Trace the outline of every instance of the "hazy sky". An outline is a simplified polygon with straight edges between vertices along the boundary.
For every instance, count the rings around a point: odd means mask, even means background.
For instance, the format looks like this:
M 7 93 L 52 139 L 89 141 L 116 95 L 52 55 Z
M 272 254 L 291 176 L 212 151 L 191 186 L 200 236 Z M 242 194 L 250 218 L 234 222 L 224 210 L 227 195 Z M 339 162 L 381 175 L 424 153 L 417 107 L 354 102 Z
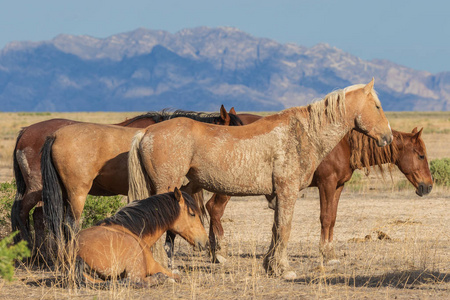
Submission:
M 236 27 L 254 36 L 270 38 L 281 43 L 293 43 L 309 47 L 319 43 L 327 43 L 364 59 L 387 59 L 399 64 L 416 69 L 429 71 L 433 73 L 450 70 L 450 2 L 443 0 L 348 0 L 272 0 L 220 0 L 129 0 L 125 1 L 111 0 L 79 0 L 75 1 L 55 0 L 0 0 L 0 50 L 10 41 L 34 41 L 49 40 L 61 33 L 79 35 L 88 35 L 99 38 L 104 38 L 114 34 L 130 31 L 142 27 L 167 31 L 174 33 L 184 28 L 228 26 Z

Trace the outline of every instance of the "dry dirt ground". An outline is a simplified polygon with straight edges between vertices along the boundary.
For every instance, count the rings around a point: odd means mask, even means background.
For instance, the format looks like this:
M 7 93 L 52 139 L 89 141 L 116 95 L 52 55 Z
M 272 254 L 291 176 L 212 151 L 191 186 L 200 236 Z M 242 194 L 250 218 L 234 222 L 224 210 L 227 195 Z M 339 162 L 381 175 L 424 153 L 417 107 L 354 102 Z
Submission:
M 173 299 L 294 299 L 448 299 L 450 295 L 450 248 L 449 229 L 450 219 L 447 208 L 450 199 L 448 190 L 436 189 L 430 196 L 421 198 L 415 195 L 412 188 L 402 192 L 390 191 L 380 192 L 370 188 L 365 192 L 344 192 L 341 199 L 335 233 L 336 239 L 335 245 L 340 261 L 339 265 L 321 267 L 318 245 L 320 230 L 318 218 L 319 206 L 316 189 L 309 189 L 300 194 L 295 210 L 294 221 L 288 250 L 291 265 L 299 277 L 292 281 L 268 277 L 262 267 L 262 259 L 269 245 L 273 215 L 263 197 L 232 198 L 223 217 L 226 236 L 228 261 L 223 265 L 211 264 L 206 253 L 195 253 L 187 243 L 179 238 L 176 244 L 176 262 L 183 278 L 182 283 L 168 283 L 149 289 L 134 289 L 126 286 L 114 286 L 107 290 L 84 288 L 73 290 L 61 286 L 59 275 L 53 272 L 19 267 L 16 272 L 17 280 L 11 283 L 0 281 L 0 299 L 60 299 L 64 298 L 99 299 L 150 299 L 154 298 Z M 382 231 L 391 238 L 386 240 L 378 240 L 376 231 Z M 366 235 L 371 235 L 374 240 L 361 242 Z

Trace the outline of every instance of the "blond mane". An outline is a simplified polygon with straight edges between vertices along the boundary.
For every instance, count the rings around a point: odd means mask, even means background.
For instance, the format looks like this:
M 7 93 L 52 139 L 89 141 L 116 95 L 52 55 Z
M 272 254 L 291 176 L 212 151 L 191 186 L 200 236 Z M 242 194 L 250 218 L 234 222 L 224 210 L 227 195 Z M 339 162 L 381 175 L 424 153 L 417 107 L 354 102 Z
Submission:
M 310 121 L 309 124 L 309 131 L 314 132 L 320 131 L 322 126 L 326 124 L 334 124 L 345 116 L 345 96 L 346 90 L 342 89 L 331 92 L 327 95 L 321 100 L 312 103 L 303 108 L 306 113 Z

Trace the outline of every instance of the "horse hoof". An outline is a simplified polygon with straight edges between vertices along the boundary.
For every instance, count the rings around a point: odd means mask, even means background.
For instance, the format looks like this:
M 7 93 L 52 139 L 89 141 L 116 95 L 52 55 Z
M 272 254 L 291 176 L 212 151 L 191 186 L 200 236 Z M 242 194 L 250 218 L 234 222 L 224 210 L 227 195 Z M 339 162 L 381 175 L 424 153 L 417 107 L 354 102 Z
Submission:
M 296 273 L 293 271 L 288 271 L 284 273 L 283 272 L 282 278 L 286 280 L 295 280 L 297 277 Z
M 221 255 L 216 255 L 216 261 L 221 264 L 224 264 L 227 260 L 226 258 Z

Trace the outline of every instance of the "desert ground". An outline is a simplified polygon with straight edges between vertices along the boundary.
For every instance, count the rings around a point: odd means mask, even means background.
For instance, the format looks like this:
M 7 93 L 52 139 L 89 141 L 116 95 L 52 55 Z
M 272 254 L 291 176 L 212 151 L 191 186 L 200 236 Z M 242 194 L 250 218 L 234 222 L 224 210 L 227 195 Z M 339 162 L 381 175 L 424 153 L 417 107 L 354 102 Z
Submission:
M 417 196 L 412 186 L 399 171 L 394 170 L 392 178 L 388 175 L 383 178 L 374 171 L 367 178 L 363 175 L 345 188 L 340 201 L 335 230 L 335 247 L 340 263 L 333 265 L 322 265 L 318 248 L 320 233 L 318 190 L 314 187 L 300 192 L 294 212 L 294 218 L 288 251 L 291 267 L 297 274 L 297 279 L 290 281 L 267 276 L 262 266 L 262 261 L 270 243 L 273 212 L 268 207 L 264 197 L 232 197 L 222 219 L 225 232 L 225 243 L 222 248 L 228 259 L 224 264 L 211 264 L 206 252 L 196 252 L 181 238 L 177 239 L 175 249 L 175 263 L 182 276 L 182 283 L 167 282 L 151 289 L 135 289 L 125 285 L 113 285 L 107 289 L 86 288 L 72 289 L 62 285 L 61 274 L 51 269 L 42 269 L 20 265 L 16 267 L 15 281 L 10 282 L 0 279 L 0 299 L 182 299 L 399 299 L 450 299 L 450 217 L 448 213 L 450 191 L 448 187 L 435 186 L 430 195 L 423 197 Z M 17 134 L 21 127 L 48 119 L 60 117 L 100 123 L 117 123 L 138 113 L 0 113 L 0 183 L 12 181 L 12 152 Z M 423 137 L 428 150 L 428 160 L 450 157 L 450 112 L 422 113 L 415 112 L 401 113 L 386 113 L 393 129 L 410 132 L 414 127 L 424 127 Z M 0 229 L 2 233 L 8 233 L 9 225 L 7 221 Z M 379 239 L 380 232 L 388 238 Z

